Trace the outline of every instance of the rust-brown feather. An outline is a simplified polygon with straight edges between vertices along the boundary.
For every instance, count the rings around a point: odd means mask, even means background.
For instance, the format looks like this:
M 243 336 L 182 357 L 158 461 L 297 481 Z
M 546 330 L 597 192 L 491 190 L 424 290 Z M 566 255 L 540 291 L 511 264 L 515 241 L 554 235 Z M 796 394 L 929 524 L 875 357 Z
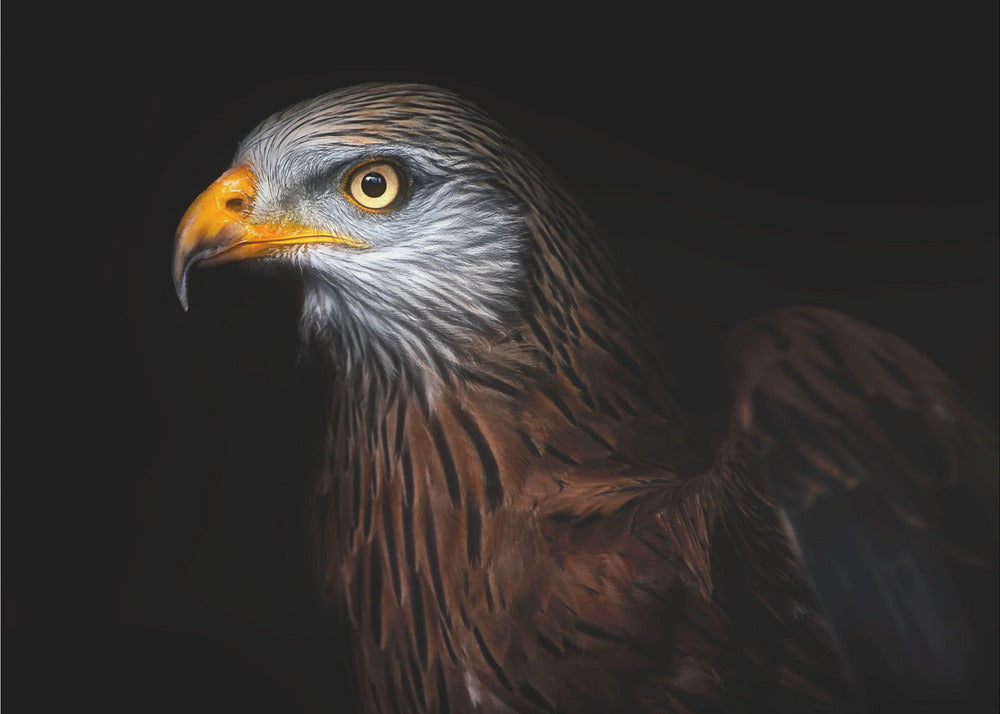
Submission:
M 507 166 L 531 211 L 529 297 L 520 318 L 503 333 L 481 342 L 458 380 L 442 381 L 429 404 L 386 384 L 386 393 L 365 401 L 343 384 L 331 453 L 342 465 L 328 471 L 330 497 L 341 505 L 330 567 L 354 623 L 362 697 L 371 711 L 706 711 L 781 707 L 805 702 L 832 709 L 847 696 L 839 662 L 775 514 L 742 447 L 730 447 L 714 466 L 691 444 L 656 357 L 645 351 L 637 318 L 593 243 L 592 227 L 542 170 L 530 164 Z M 757 569 L 744 570 L 739 563 L 760 559 Z
M 996 698 L 995 678 L 986 673 L 995 667 L 997 642 L 997 430 L 995 421 L 983 416 L 935 365 L 899 338 L 830 310 L 809 307 L 785 310 L 749 321 L 735 333 L 731 350 L 736 368 L 734 419 L 751 444 L 770 491 L 787 512 L 813 582 L 852 668 L 856 694 L 874 709 L 894 707 L 912 711 L 989 710 Z
M 644 338 L 645 321 L 616 282 L 592 225 L 546 167 L 477 109 L 448 93 L 433 88 L 390 85 L 346 90 L 282 113 L 262 125 L 240 151 L 256 161 L 295 147 L 417 145 L 445 167 L 475 166 L 488 185 L 520 209 L 522 278 L 498 317 L 416 364 L 367 351 L 361 323 L 320 326 L 336 369 L 326 464 L 319 482 L 326 581 L 330 592 L 349 615 L 361 700 L 367 712 L 646 712 L 857 711 L 871 691 L 841 656 L 858 654 L 856 631 L 827 612 L 853 614 L 835 594 L 814 588 L 824 552 L 808 534 L 811 509 L 838 494 L 873 488 L 892 517 L 887 526 L 953 534 L 956 511 L 976 499 L 987 526 L 973 538 L 942 536 L 947 557 L 965 563 L 969 583 L 996 576 L 996 430 L 968 411 L 945 378 L 902 342 L 828 312 L 798 311 L 750 322 L 738 335 L 732 424 L 717 453 L 703 453 L 695 444 L 660 363 Z M 913 444 L 914 422 L 931 441 Z M 932 443 L 932 455 L 911 452 Z

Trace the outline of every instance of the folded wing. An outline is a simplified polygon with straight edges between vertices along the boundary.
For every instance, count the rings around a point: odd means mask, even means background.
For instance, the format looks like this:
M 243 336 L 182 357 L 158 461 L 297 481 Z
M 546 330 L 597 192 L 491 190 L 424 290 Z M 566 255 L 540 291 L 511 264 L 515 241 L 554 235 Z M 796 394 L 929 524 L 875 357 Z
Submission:
M 850 665 L 855 686 L 872 711 L 963 709 L 996 702 L 998 489 L 997 432 L 995 421 L 979 412 L 942 372 L 912 347 L 892 335 L 832 311 L 818 308 L 795 308 L 754 319 L 739 327 L 732 344 L 735 384 L 735 420 L 759 456 L 774 498 L 785 510 L 826 615 Z

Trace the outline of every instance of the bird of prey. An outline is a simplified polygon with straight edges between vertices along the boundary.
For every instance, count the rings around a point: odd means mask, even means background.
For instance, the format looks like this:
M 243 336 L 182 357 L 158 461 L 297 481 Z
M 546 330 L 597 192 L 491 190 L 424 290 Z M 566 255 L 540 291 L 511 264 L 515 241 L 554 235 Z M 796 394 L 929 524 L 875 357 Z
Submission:
M 997 564 L 997 430 L 933 363 L 895 336 L 828 309 L 798 306 L 750 320 L 737 330 L 730 347 L 733 410 L 715 449 L 699 446 L 649 338 L 648 320 L 617 283 L 597 230 L 550 169 L 474 104 L 443 89 L 411 84 L 372 84 L 342 89 L 293 106 L 263 121 L 240 143 L 231 167 L 193 202 L 177 230 L 173 271 L 178 296 L 186 309 L 190 267 L 249 259 L 293 267 L 302 279 L 301 331 L 333 364 L 326 459 L 317 485 L 326 588 L 348 617 L 358 697 L 365 712 L 825 712 L 957 709 L 995 696 Z

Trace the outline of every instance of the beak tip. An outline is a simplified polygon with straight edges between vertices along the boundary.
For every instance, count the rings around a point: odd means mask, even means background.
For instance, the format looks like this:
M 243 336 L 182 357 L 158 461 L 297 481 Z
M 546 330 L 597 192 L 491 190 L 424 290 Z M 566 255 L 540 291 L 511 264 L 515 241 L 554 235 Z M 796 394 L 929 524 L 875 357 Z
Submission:
M 187 312 L 189 308 L 188 294 L 187 289 L 187 272 L 186 267 L 180 275 L 174 274 L 174 287 L 176 295 L 184 312 Z

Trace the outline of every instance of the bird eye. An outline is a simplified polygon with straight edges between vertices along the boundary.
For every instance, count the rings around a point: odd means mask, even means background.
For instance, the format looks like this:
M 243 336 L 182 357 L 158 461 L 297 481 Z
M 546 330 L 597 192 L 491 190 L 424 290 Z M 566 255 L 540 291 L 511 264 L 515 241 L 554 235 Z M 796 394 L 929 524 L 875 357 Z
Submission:
M 355 204 L 364 209 L 372 211 L 382 211 L 391 210 L 404 195 L 405 181 L 402 171 L 395 163 L 385 160 L 375 160 L 358 165 L 349 173 L 342 190 Z

